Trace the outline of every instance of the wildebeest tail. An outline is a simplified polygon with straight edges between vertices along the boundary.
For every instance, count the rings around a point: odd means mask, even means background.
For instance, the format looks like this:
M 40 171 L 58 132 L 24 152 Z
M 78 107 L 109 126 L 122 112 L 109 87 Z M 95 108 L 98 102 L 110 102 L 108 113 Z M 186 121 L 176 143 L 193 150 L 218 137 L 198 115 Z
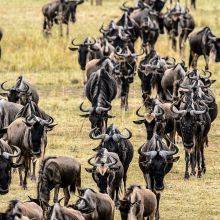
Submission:
M 189 62 L 189 67 L 193 66 L 192 65 L 193 58 L 192 51 L 190 49 Z
M 46 30 L 47 26 L 47 20 L 48 19 L 44 18 L 43 25 L 43 30 Z

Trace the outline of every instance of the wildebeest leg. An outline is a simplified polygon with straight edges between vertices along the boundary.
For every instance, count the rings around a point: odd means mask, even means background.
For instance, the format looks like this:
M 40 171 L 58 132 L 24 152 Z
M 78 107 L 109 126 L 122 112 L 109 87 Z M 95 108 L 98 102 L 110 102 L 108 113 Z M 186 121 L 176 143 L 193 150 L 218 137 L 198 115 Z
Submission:
M 23 189 L 27 189 L 27 178 L 29 170 L 30 166 L 29 168 L 30 160 L 32 159 L 28 158 L 25 158 L 24 162 L 25 170 L 24 178 L 23 183 Z
M 205 64 L 206 62 L 205 70 L 209 70 L 209 56 L 205 55 L 204 54 Z
M 182 31 L 179 37 L 179 46 L 180 56 L 182 59 L 183 55 L 183 49 L 184 45 L 183 47 L 184 43 L 184 31 Z
M 157 201 L 157 207 L 156 211 L 155 218 L 157 220 L 160 218 L 159 212 L 159 208 L 160 198 L 161 197 L 160 193 L 155 193 Z
M 65 198 L 64 202 L 64 206 L 67 206 L 70 199 L 70 194 L 68 186 L 67 188 L 64 188 L 63 190 Z
M 197 165 L 198 169 L 197 177 L 200 178 L 201 178 L 202 169 L 201 168 L 201 150 L 199 149 L 198 148 L 196 154 L 197 152 L 197 159 L 196 157 L 197 161 Z
M 204 150 L 204 146 L 202 146 L 201 149 L 202 165 L 202 171 L 205 175 L 206 170 L 205 159 Z
M 190 153 L 190 157 L 191 171 L 191 175 L 195 176 L 196 172 L 195 169 L 196 165 L 195 156 L 195 151 L 194 153 Z
M 129 84 L 126 92 L 125 103 L 125 111 L 128 111 L 128 102 L 129 88 Z
M 117 204 L 119 201 L 119 186 L 115 187 L 115 203 Z
M 54 193 L 54 203 L 58 202 L 59 188 L 59 186 L 55 186 Z
M 36 164 L 37 160 L 38 159 L 34 158 L 32 160 L 32 166 L 33 172 L 31 178 L 32 181 L 36 181 Z
M 193 66 L 192 64 L 193 69 L 196 69 L 197 67 L 198 56 L 199 57 L 197 54 L 194 54 L 193 57 Z
M 186 162 L 185 170 L 185 174 L 184 178 L 187 179 L 189 179 L 189 161 L 190 163 L 189 153 L 185 151 L 185 164 Z
M 19 176 L 20 186 L 23 186 L 23 182 L 22 171 L 22 167 L 20 167 L 18 168 L 19 172 Z
M 66 35 L 69 36 L 69 21 L 67 24 Z

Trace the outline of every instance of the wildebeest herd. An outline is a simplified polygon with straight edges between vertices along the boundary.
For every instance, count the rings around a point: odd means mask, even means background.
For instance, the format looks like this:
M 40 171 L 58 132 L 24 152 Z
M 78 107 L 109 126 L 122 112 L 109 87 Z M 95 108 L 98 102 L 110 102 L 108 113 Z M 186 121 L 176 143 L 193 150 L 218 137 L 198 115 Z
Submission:
M 70 157 L 56 156 L 45 157 L 48 132 L 52 130 L 56 125 L 53 118 L 39 107 L 39 94 L 35 87 L 25 80 L 23 76 L 18 77 L 13 87 L 7 88 L 7 82 L 1 82 L 0 119 L 0 195 L 8 194 L 13 171 L 18 169 L 20 184 L 23 189 L 27 189 L 27 179 L 37 180 L 37 197 L 24 202 L 17 200 L 10 201 L 7 211 L 0 214 L 0 219 L 20 219 L 24 220 L 29 219 L 41 220 L 45 219 L 58 220 L 110 220 L 114 219 L 115 210 L 119 210 L 122 220 L 159 219 L 159 206 L 161 193 L 164 189 L 164 178 L 172 169 L 174 162 L 179 161 L 177 140 L 180 136 L 185 152 L 185 171 L 183 175 L 185 179 L 189 179 L 192 174 L 200 178 L 206 173 L 205 148 L 208 144 L 208 136 L 212 123 L 216 119 L 218 110 L 215 98 L 210 86 L 216 81 L 211 79 L 212 74 L 209 70 L 209 56 L 214 56 L 216 62 L 220 62 L 220 39 L 215 36 L 209 27 L 205 27 L 194 33 L 195 22 L 188 8 L 182 6 L 178 0 L 164 13 L 162 12 L 167 0 L 139 0 L 136 6 L 130 7 L 126 1 L 120 8 L 123 12 L 122 16 L 116 21 L 110 21 L 108 25 L 102 25 L 99 30 L 102 35 L 98 38 L 88 37 L 81 43 L 76 43 L 76 39 L 72 40 L 70 51 L 78 51 L 78 62 L 81 69 L 85 71 L 84 94 L 91 104 L 88 108 L 82 102 L 79 106 L 79 110 L 84 113 L 79 116 L 90 119 L 91 129 L 88 135 L 93 140 L 100 140 L 99 145 L 93 149 L 94 153 L 88 160 L 88 165 L 85 169 L 92 177 L 99 191 L 81 187 L 81 175 L 82 165 L 75 159 Z M 137 120 L 133 121 L 136 125 L 144 124 L 146 129 L 146 140 L 138 150 L 139 158 L 138 162 L 146 183 L 145 187 L 135 183 L 127 187 L 127 173 L 135 152 L 131 142 L 132 132 L 126 127 L 124 133 L 120 131 L 114 123 L 109 125 L 108 119 L 116 117 L 110 114 L 112 107 L 111 103 L 118 95 L 121 100 L 121 108 L 126 111 L 130 110 L 128 101 L 130 86 L 133 82 L 137 72 L 141 83 L 143 105 L 136 109 Z M 69 32 L 68 21 L 75 22 L 76 7 L 84 1 L 75 1 L 56 0 L 45 5 L 42 10 L 44 18 L 43 27 L 44 33 L 49 34 L 54 23 L 60 25 L 62 36 L 62 24 L 67 24 L 67 35 Z M 178 63 L 175 58 L 168 56 L 162 57 L 156 51 L 154 47 L 161 35 L 166 34 L 170 37 L 173 49 L 177 50 L 177 40 L 179 44 L 178 50 L 182 58 L 186 41 L 189 40 L 190 49 L 189 66 L 182 60 Z M 204 56 L 206 62 L 205 70 L 197 70 L 197 61 L 199 56 Z M 77 201 L 73 204 L 69 204 L 71 191 L 78 197 Z M 59 198 L 59 191 L 62 187 L 64 195 L 64 207 Z M 141 48 L 138 53 L 134 44 L 141 39 Z M 54 190 L 53 206 L 49 204 L 51 190 Z M 40 160 L 39 172 L 36 177 L 36 160 Z M 196 8 L 196 0 L 191 0 L 192 7 Z M 0 42 L 3 35 L 0 28 Z

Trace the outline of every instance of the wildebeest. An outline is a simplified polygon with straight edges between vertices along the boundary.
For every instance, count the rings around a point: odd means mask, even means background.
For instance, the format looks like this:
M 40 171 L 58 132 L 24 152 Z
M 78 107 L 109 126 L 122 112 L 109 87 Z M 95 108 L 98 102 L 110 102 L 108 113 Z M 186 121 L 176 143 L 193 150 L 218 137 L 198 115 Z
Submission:
M 190 33 L 194 30 L 195 26 L 195 23 L 193 18 L 188 9 L 181 7 L 179 3 L 177 4 L 176 4 L 174 8 L 173 8 L 164 15 L 164 25 L 172 42 L 172 47 L 175 51 L 177 42 L 176 37 L 180 36 L 179 37 L 179 49 L 181 56 L 183 53 L 184 45 Z
M 39 176 L 37 190 L 37 199 L 42 203 L 47 205 L 49 203 L 50 195 L 50 191 L 55 188 L 54 198 L 54 202 L 57 202 L 58 200 L 59 189 L 62 188 L 64 193 L 65 197 L 64 205 L 67 206 L 68 203 L 70 198 L 70 192 L 74 192 L 75 194 L 76 189 L 76 187 L 78 191 L 81 187 L 81 164 L 76 160 L 72 158 L 59 156 L 60 157 L 48 157 L 43 160 L 39 171 Z
M 80 211 L 74 210 L 73 208 L 69 207 L 62 207 L 57 201 L 51 208 L 50 215 L 49 213 L 48 219 L 53 220 L 85 220 L 85 219 Z
M 83 0 L 78 0 L 80 1 L 74 0 L 67 1 L 63 0 L 55 0 L 49 3 L 48 3 L 42 7 L 42 11 L 44 18 L 43 27 L 43 31 L 48 34 L 50 33 L 52 27 L 54 22 L 57 24 L 60 24 L 60 34 L 62 37 L 62 24 L 66 24 L 67 26 L 67 31 L 66 33 L 68 36 L 69 32 L 69 23 L 70 21 L 74 23 L 75 23 L 76 19 L 76 11 L 77 5 L 81 4 L 85 1 Z
M 124 188 L 126 188 L 127 172 L 130 164 L 133 158 L 134 150 L 132 145 L 130 141 L 129 140 L 132 136 L 132 132 L 127 129 L 128 134 L 122 134 L 114 124 L 111 124 L 107 129 L 105 134 L 103 134 L 95 136 L 93 129 L 90 133 L 90 138 L 96 140 L 101 139 L 101 142 L 98 147 L 93 150 L 98 150 L 102 148 L 106 148 L 109 152 L 113 152 L 117 154 L 124 168 L 124 177 L 123 175 Z
M 83 102 L 80 106 L 81 111 L 87 113 L 83 115 L 80 116 L 85 117 L 89 117 L 89 119 L 91 123 L 91 128 L 97 127 L 101 133 L 103 131 L 107 128 L 107 124 L 108 118 L 112 118 L 114 116 L 109 115 L 108 112 L 111 108 L 111 101 L 116 97 L 117 91 L 117 87 L 115 79 L 104 69 L 102 68 L 97 71 L 91 74 L 91 75 L 86 84 L 85 92 L 88 99 L 92 105 L 93 106 L 88 109 L 84 109 L 82 108 Z
M 19 157 L 21 152 L 21 151 L 18 147 L 14 146 L 10 147 L 7 142 L 6 142 L 2 139 L 0 139 L 0 174 L 1 172 L 0 179 L 0 195 L 2 195 L 8 193 L 9 189 L 9 186 L 11 182 L 11 169 L 16 167 L 20 165 L 13 163 L 12 158 Z M 15 151 L 13 154 L 13 147 Z
M 31 100 L 38 104 L 39 100 L 39 96 L 37 91 L 36 88 L 26 81 L 23 76 L 19 76 L 16 81 L 16 83 L 13 87 L 9 88 L 5 88 L 4 86 L 7 81 L 6 81 L 1 84 L 1 88 L 5 91 L 7 91 L 6 95 L 8 99 L 8 101 L 12 102 L 19 103 L 22 105 L 25 105 L 29 100 L 31 97 Z
M 85 189 L 81 189 L 79 198 L 73 206 L 73 208 L 80 211 L 83 215 L 85 219 L 86 220 L 112 220 L 114 219 L 114 215 L 115 207 L 114 203 L 110 197 L 109 195 L 100 193 L 88 188 Z
M 136 74 L 136 60 L 138 56 L 143 55 L 143 53 L 142 53 L 138 55 L 136 53 L 132 53 L 127 46 L 123 51 L 121 48 L 119 52 L 115 51 L 116 56 L 119 58 L 116 65 L 115 72 L 116 74 L 113 76 L 115 77 L 117 82 L 120 89 L 121 104 L 121 108 L 126 110 L 125 111 L 129 110 L 128 109 L 128 98 L 130 86 L 131 83 L 133 83 L 135 74 Z
M 1 28 L 0 29 L 0 44 L 2 39 L 3 35 L 3 32 Z M 0 46 L 0 60 L 1 58 L 2 52 L 1 45 Z
M 164 190 L 164 178 L 167 173 L 169 173 L 172 168 L 173 164 L 173 162 L 177 161 L 180 157 L 174 157 L 176 158 L 172 157 L 177 154 L 179 150 L 177 146 L 173 144 L 174 150 L 170 150 L 163 140 L 163 126 L 164 125 L 159 122 L 155 125 L 154 133 L 151 139 L 141 146 L 138 152 L 139 152 L 140 156 L 139 157 L 139 166 L 142 172 L 146 182 L 147 186 L 147 188 L 151 190 L 156 194 L 157 200 L 157 206 L 156 217 L 158 220 L 159 216 L 159 210 L 160 192 Z
M 136 219 L 139 220 L 146 218 L 144 217 L 149 217 L 149 220 L 154 220 L 156 209 L 157 203 L 155 194 L 151 191 L 142 187 L 139 185 L 131 185 L 131 186 L 127 188 L 125 194 L 120 202 L 119 211 L 120 209 L 121 219 L 124 220 Z
M 206 170 L 205 161 L 204 150 L 204 146 L 208 139 L 208 133 L 210 129 L 211 125 L 211 119 L 209 113 L 209 109 L 207 105 L 203 103 L 203 98 L 198 96 L 197 94 L 199 87 L 196 82 L 192 85 L 184 86 L 184 89 L 180 84 L 180 89 L 183 88 L 182 93 L 184 93 L 179 103 L 173 103 L 172 108 L 171 106 L 172 111 L 178 115 L 177 128 L 177 132 L 182 138 L 183 145 L 185 150 L 185 157 L 186 163 L 185 174 L 184 178 L 187 179 L 189 178 L 189 163 L 191 164 L 192 174 L 195 175 L 196 173 L 195 169 L 197 164 L 198 173 L 196 177 L 200 178 L 203 172 L 204 174 Z M 177 104 L 176 109 L 173 105 Z
M 18 146 L 21 150 L 21 155 L 18 161 L 25 167 L 25 174 L 23 179 L 22 176 L 22 169 L 19 167 L 20 184 L 25 190 L 27 187 L 27 176 L 29 169 L 30 161 L 33 156 L 39 157 L 44 155 L 45 147 L 47 143 L 47 131 L 51 130 L 55 125 L 52 124 L 53 120 L 52 119 L 47 121 L 35 116 L 36 115 L 32 115 L 25 118 L 18 118 L 14 121 L 6 128 L 1 130 L 2 133 L 8 133 L 6 138 L 10 146 L 11 145 Z
M 199 56 L 204 56 L 206 64 L 205 67 L 206 70 L 210 69 L 209 68 L 209 58 L 213 53 L 215 62 L 220 62 L 220 38 L 218 38 L 214 35 L 209 27 L 204 27 L 203 29 L 197 32 L 193 32 L 189 37 L 190 52 L 189 61 L 189 67 L 191 67 L 191 66 L 196 69 L 197 65 L 197 61 Z
M 97 154 L 89 159 L 88 162 L 92 167 L 93 168 L 86 168 L 86 171 L 93 174 L 92 175 L 93 179 L 96 183 L 101 193 L 108 193 L 112 199 L 118 202 L 119 198 L 119 190 L 121 187 L 123 179 L 124 171 L 123 165 L 122 164 L 117 154 L 112 152 L 108 152 L 108 150 L 103 148 L 101 148 L 97 153 Z
M 9 202 L 8 210 L 7 208 L 5 215 L 7 220 L 27 220 L 31 219 L 38 220 L 43 220 L 43 211 L 41 207 L 35 203 L 33 202 L 28 201 L 26 202 L 22 202 L 18 200 L 13 200 Z
M 97 44 L 95 39 L 87 38 L 86 38 L 83 43 L 79 44 L 76 44 L 74 43 L 75 39 L 72 40 L 72 45 L 75 47 L 70 47 L 68 48 L 72 51 L 78 51 L 78 62 L 80 66 L 81 70 L 85 70 L 86 65 L 88 62 L 89 61 L 95 59 L 100 59 L 104 56 L 103 55 L 101 48 L 101 45 Z

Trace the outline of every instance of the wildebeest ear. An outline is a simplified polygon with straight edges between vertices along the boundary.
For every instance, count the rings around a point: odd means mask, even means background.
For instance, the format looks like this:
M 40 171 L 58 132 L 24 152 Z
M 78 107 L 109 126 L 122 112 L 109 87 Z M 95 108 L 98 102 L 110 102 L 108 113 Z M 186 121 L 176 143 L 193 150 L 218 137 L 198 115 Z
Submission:
M 7 97 L 8 95 L 9 94 L 5 92 L 1 92 L 3 93 L 0 93 L 1 96 Z
M 145 119 L 141 119 L 143 120 L 136 120 L 132 122 L 135 124 L 141 124 L 145 122 Z
M 215 80 L 211 80 L 211 84 L 215 83 L 217 81 Z
M 110 168 L 110 170 L 115 172 L 119 170 L 121 168 L 119 167 L 113 167 L 115 168 Z
M 24 165 L 22 164 L 11 163 L 11 167 L 14 168 L 18 168 Z
M 85 170 L 89 173 L 93 173 L 93 168 L 85 168 Z
M 47 125 L 46 127 L 47 131 L 52 131 L 53 128 L 59 124 L 54 124 L 52 125 Z
M 69 50 L 74 51 L 78 51 L 78 48 L 73 48 L 69 47 Z

